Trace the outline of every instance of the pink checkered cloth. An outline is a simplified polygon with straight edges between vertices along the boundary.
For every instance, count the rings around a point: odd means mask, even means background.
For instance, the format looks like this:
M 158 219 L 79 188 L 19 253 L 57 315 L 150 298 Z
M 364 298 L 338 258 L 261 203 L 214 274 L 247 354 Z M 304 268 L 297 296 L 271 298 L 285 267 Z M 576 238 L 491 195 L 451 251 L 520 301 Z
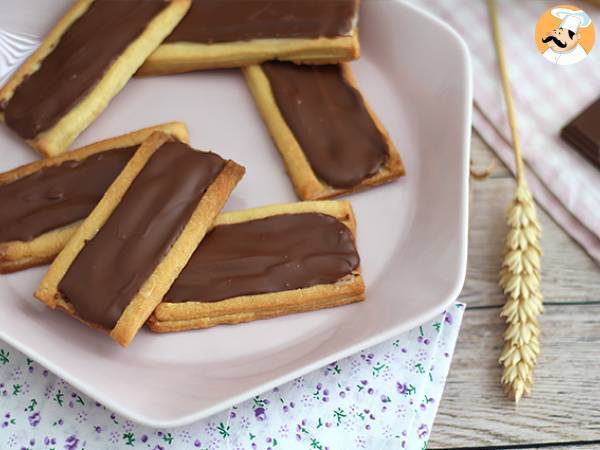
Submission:
M 500 0 L 497 4 L 509 74 L 516 106 L 517 119 L 527 171 L 527 179 L 537 201 L 595 260 L 600 261 L 600 171 L 559 138 L 560 129 L 600 95 L 600 36 L 596 35 L 596 47 L 583 62 L 569 66 L 559 66 L 550 63 L 539 54 L 534 41 L 535 25 L 543 12 L 562 2 L 541 0 Z M 486 2 L 469 0 L 415 0 L 416 3 L 448 23 L 464 38 L 471 52 L 474 72 L 474 99 L 473 126 L 514 173 L 514 164 L 509 129 Z M 589 3 L 570 0 L 566 2 L 585 10 L 589 14 L 598 30 L 600 26 L 600 9 Z

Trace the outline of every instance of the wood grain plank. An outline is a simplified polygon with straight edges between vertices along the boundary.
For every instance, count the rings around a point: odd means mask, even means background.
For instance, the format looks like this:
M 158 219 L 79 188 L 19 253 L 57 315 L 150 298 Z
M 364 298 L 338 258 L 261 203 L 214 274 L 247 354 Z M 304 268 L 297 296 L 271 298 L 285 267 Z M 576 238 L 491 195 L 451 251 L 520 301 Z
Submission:
M 467 278 L 461 297 L 469 306 L 502 305 L 504 301 L 503 294 L 497 284 L 497 274 L 501 263 L 503 244 L 507 231 L 504 216 L 504 212 L 512 197 L 515 185 L 513 178 L 490 178 L 484 181 L 472 181 L 471 194 L 470 236 Z M 538 212 L 543 229 L 542 245 L 544 253 L 542 260 L 542 287 L 546 303 L 581 302 L 600 301 L 600 268 L 575 241 L 574 241 L 539 207 Z
M 523 400 L 517 407 L 504 396 L 499 384 L 500 370 L 497 361 L 501 348 L 504 325 L 497 308 L 466 310 L 463 324 L 452 366 L 429 445 L 430 449 L 465 446 L 470 447 L 517 444 L 595 440 L 600 438 L 600 304 L 548 306 L 542 320 L 542 353 L 535 374 L 534 396 Z

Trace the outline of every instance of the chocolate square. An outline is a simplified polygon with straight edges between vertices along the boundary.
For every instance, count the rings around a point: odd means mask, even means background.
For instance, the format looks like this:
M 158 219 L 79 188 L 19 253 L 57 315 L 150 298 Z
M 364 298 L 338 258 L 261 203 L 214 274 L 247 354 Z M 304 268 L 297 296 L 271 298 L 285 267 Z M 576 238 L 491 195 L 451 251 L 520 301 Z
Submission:
M 600 97 L 596 101 L 589 106 L 561 130 L 561 137 L 572 146 L 593 163 L 596 167 L 600 169 Z

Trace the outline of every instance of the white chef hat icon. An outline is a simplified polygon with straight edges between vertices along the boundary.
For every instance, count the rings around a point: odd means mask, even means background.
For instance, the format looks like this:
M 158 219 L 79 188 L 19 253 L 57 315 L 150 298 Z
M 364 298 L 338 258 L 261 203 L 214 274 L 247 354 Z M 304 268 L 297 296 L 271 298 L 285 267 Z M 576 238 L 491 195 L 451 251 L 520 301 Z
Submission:
M 573 10 L 565 8 L 554 8 L 551 10 L 551 14 L 561 20 L 560 28 L 570 30 L 575 33 L 577 32 L 579 28 L 583 28 L 588 27 L 591 23 L 591 19 L 584 11 L 580 10 Z

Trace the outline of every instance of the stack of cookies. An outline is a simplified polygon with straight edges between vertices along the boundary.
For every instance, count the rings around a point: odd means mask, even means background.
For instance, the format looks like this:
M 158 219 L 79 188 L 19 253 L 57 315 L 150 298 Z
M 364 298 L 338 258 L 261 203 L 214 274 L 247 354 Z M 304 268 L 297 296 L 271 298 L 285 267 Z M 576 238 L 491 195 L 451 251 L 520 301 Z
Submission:
M 58 307 L 85 324 L 105 332 L 126 347 L 144 324 L 159 333 L 238 323 L 363 301 L 365 291 L 356 244 L 356 225 L 350 202 L 325 200 L 392 181 L 404 174 L 401 159 L 383 126 L 357 88 L 348 62 L 359 57 L 357 0 L 77 0 L 37 49 L 0 91 L 0 120 L 46 158 L 0 175 L 0 273 L 12 272 L 52 262 L 34 296 L 53 309 Z M 132 76 L 170 74 L 216 68 L 241 68 L 300 201 L 220 214 L 228 198 L 245 173 L 245 168 L 212 152 L 195 150 L 189 145 L 186 125 L 177 121 L 147 128 L 66 152 L 73 142 L 101 113 Z

